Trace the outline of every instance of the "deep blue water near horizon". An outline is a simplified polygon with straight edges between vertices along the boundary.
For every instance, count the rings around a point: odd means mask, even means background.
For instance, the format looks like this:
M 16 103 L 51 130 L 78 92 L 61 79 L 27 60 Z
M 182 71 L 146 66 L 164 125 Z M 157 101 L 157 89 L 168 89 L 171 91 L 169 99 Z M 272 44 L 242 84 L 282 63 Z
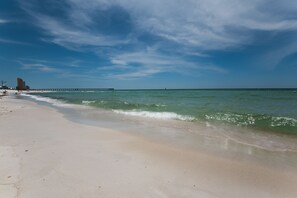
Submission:
M 99 108 L 112 110 L 117 113 L 161 119 L 176 119 L 193 122 L 198 121 L 225 124 L 241 127 L 245 127 L 268 131 L 288 133 L 293 133 L 297 134 L 297 89 L 277 89 L 273 90 L 269 89 L 250 90 L 246 89 L 226 90 L 180 90 L 114 90 L 98 91 L 100 90 L 63 91 L 35 93 L 30 94 L 59 100 L 68 103 L 87 105 Z

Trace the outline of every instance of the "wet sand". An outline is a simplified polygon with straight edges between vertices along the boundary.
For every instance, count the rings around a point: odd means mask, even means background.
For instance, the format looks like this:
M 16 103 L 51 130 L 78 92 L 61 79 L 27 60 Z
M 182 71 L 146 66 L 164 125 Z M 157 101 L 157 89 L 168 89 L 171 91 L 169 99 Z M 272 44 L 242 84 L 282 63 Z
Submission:
M 297 197 L 297 170 L 284 164 L 289 163 L 282 159 L 295 160 L 295 153 L 290 153 L 286 159 L 281 156 L 286 155 L 286 151 L 279 154 L 273 155 L 276 161 L 285 166 L 270 166 L 263 163 L 257 163 L 257 158 L 251 160 L 247 159 L 243 160 L 238 157 L 231 158 L 228 154 L 229 150 L 225 150 L 226 155 L 216 155 L 201 149 L 192 149 L 171 143 L 164 143 L 142 135 L 124 132 L 117 128 L 102 126 L 91 126 L 80 123 L 76 123 L 68 119 L 61 113 L 54 109 L 25 100 L 15 99 L 11 97 L 3 97 L 0 102 L 0 197 L 25 197 L 30 198 L 63 197 L 84 197 L 88 198 L 97 197 L 227 197 Z

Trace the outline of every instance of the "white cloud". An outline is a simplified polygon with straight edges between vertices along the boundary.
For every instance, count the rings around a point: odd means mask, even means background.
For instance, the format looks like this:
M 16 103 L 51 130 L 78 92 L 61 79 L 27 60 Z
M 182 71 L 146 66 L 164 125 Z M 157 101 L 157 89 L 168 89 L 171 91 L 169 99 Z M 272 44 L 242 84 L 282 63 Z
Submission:
M 70 49 L 76 50 L 80 50 L 84 47 L 92 47 L 109 46 L 113 46 L 126 43 L 129 41 L 126 39 L 121 39 L 116 37 L 112 37 L 108 35 L 101 34 L 92 28 L 85 26 L 93 22 L 94 18 L 89 18 L 87 11 L 86 13 L 77 11 L 77 8 L 73 8 L 68 10 L 65 8 L 69 18 L 59 18 L 41 13 L 28 1 L 22 1 L 20 3 L 23 9 L 35 19 L 35 24 L 44 30 L 45 34 L 49 36 L 48 38 L 43 38 L 42 40 L 60 45 Z
M 260 58 L 258 61 L 261 66 L 269 69 L 273 69 L 279 64 L 280 64 L 283 59 L 292 54 L 297 52 L 297 42 L 295 41 L 287 45 L 279 47 L 278 49 L 274 49 L 267 52 L 262 56 Z
M 176 51 L 180 49 L 186 49 L 182 53 L 206 58 L 208 50 L 223 50 L 240 47 L 253 42 L 253 31 L 271 31 L 275 32 L 290 31 L 297 31 L 297 20 L 296 16 L 297 8 L 297 2 L 289 0 L 278 1 L 276 0 L 251 0 L 247 1 L 237 0 L 123 0 L 65 0 L 66 7 L 64 8 L 63 17 L 55 16 L 41 12 L 33 5 L 35 1 L 30 0 L 24 1 L 19 0 L 20 4 L 24 10 L 32 16 L 36 21 L 36 25 L 42 28 L 49 37 L 44 40 L 75 50 L 92 50 L 96 53 L 100 47 L 112 47 L 127 44 L 135 44 L 138 35 L 143 33 L 149 33 L 159 37 L 175 46 L 180 46 Z M 112 65 L 100 69 L 109 70 L 116 69 L 129 71 L 124 73 L 111 75 L 123 78 L 137 76 L 147 76 L 167 71 L 174 72 L 179 72 L 192 69 L 209 70 L 224 73 L 225 70 L 210 63 L 208 64 L 193 63 L 182 58 L 174 58 L 170 56 L 166 56 L 155 50 L 155 53 L 139 52 L 118 54 L 110 57 Z M 133 29 L 130 35 L 120 37 L 97 31 L 95 27 L 102 25 L 97 21 L 103 22 L 98 17 L 107 17 L 102 15 L 98 15 L 98 12 L 105 11 L 113 7 L 119 7 L 129 15 Z M 274 64 L 277 64 L 283 58 L 296 51 L 295 47 L 290 47 L 286 52 L 276 56 Z M 136 71 L 131 65 L 136 64 L 140 65 Z M 52 5 L 60 1 L 51 1 Z M 129 38 L 133 34 L 133 39 Z M 60 5 L 59 9 L 63 9 Z
M 133 5 L 131 9 L 140 28 L 183 45 L 198 47 L 202 50 L 215 49 L 223 49 L 231 47 L 236 47 L 250 42 L 252 38 L 249 30 L 256 30 L 277 31 L 297 29 L 297 22 L 296 18 L 291 18 L 286 15 L 296 13 L 297 9 L 296 5 L 292 5 L 291 1 L 261 1 L 253 0 L 249 1 L 233 0 L 189 0 L 185 1 L 173 0 L 164 0 L 162 1 L 154 0 L 149 2 L 145 1 L 139 1 L 131 3 L 127 3 L 124 5 Z M 274 6 L 283 7 L 282 11 L 269 9 Z M 271 5 L 272 2 L 276 5 Z M 285 4 L 289 5 L 284 7 Z M 137 9 L 132 8 L 137 7 Z
M 10 39 L 4 39 L 0 38 L 0 43 L 14 44 L 19 45 L 32 45 L 32 44 L 24 42 L 12 40 Z
M 171 72 L 171 73 L 190 74 L 194 72 L 204 71 L 203 70 L 216 72 L 221 73 L 228 73 L 225 69 L 219 67 L 211 64 L 205 64 L 193 63 L 182 59 L 182 58 L 163 55 L 158 54 L 155 50 L 147 50 L 147 51 L 132 53 L 124 53 L 113 56 L 110 61 L 111 61 L 112 65 L 110 66 L 99 67 L 98 70 L 109 70 L 110 74 L 106 76 L 107 78 L 126 79 L 143 78 L 141 77 L 149 76 L 160 73 Z
M 297 29 L 297 22 L 296 18 L 288 16 L 297 12 L 297 4 L 288 0 L 283 1 L 253 0 L 248 1 L 234 0 L 188 0 L 184 1 L 176 0 L 115 0 L 111 1 L 99 0 L 89 0 L 87 4 L 80 0 L 70 0 L 71 5 L 76 8 L 84 4 L 84 8 L 79 11 L 85 12 L 85 17 L 80 18 L 86 21 L 94 20 L 89 13 L 93 13 L 95 9 L 105 9 L 112 6 L 119 6 L 123 8 L 130 14 L 135 26 L 141 30 L 150 32 L 167 39 L 181 44 L 199 47 L 203 50 L 206 49 L 220 49 L 237 46 L 249 42 L 251 38 L 249 34 L 248 30 L 256 30 L 277 31 Z
M 56 18 L 41 14 L 27 5 L 28 1 L 22 4 L 25 10 L 37 19 L 39 25 L 47 31 L 47 33 L 54 37 L 53 42 L 58 44 L 65 45 L 113 46 L 122 43 L 128 42 L 128 40 L 124 40 L 94 32 L 89 27 L 96 23 L 97 17 L 96 13 L 100 10 L 105 10 L 113 6 L 117 6 L 122 8 L 130 14 L 133 23 L 136 29 L 152 33 L 171 41 L 184 45 L 198 47 L 202 50 L 219 49 L 234 47 L 250 42 L 252 38 L 248 30 L 254 30 L 277 31 L 297 29 L 297 22 L 296 17 L 289 17 L 297 12 L 297 5 L 292 1 L 286 0 L 282 1 L 254 0 L 247 1 L 237 0 L 187 0 L 183 1 L 177 0 L 109 0 L 65 0 L 69 7 L 65 8 L 69 24 L 65 24 Z
M 268 31 L 297 30 L 297 19 L 289 16 L 297 12 L 297 5 L 293 1 L 283 0 L 285 1 L 252 0 L 248 1 L 236 0 L 187 0 L 183 1 L 177 0 L 112 0 L 108 1 L 104 0 L 66 0 L 69 7 L 65 8 L 69 24 L 62 23 L 59 19 L 46 15 L 42 15 L 28 5 L 29 0 L 22 4 L 24 9 L 37 19 L 39 25 L 46 30 L 53 37 L 53 42 L 58 44 L 65 45 L 114 46 L 128 41 L 93 32 L 88 27 L 96 22 L 96 12 L 100 10 L 105 10 L 112 6 L 119 6 L 129 13 L 136 29 L 149 32 L 174 42 L 184 45 L 198 47 L 202 50 L 217 49 L 222 49 L 230 47 L 235 47 L 250 42 L 252 38 L 247 30 L 264 30 Z
M 11 22 L 5 19 L 0 19 L 0 25 L 3 24 L 4 24 Z
M 68 48 L 75 49 L 79 49 L 80 47 L 89 46 L 93 47 L 104 46 L 112 46 L 125 43 L 128 41 L 118 39 L 116 38 L 111 38 L 111 37 L 107 35 L 103 35 L 89 31 L 75 29 L 75 28 L 62 23 L 47 16 L 40 16 L 39 18 L 40 22 L 40 26 L 46 30 L 47 30 L 47 34 L 48 34 L 53 37 L 50 41 L 54 43 Z
M 140 71 L 126 72 L 128 73 L 114 74 L 110 74 L 106 76 L 107 78 L 116 79 L 124 80 L 131 79 L 136 79 L 144 77 L 150 76 L 157 73 L 161 73 L 162 71 L 157 68 L 154 68 L 150 67 L 148 68 L 142 68 L 144 69 Z
M 19 58 L 19 59 L 18 63 L 23 64 L 23 62 L 24 62 L 32 64 L 32 63 L 35 64 L 35 63 L 40 64 L 53 65 L 57 65 L 61 68 L 65 68 L 69 67 L 74 68 L 78 68 L 82 65 L 81 64 L 83 61 L 75 59 L 64 57 L 64 59 L 62 60 L 48 60 L 32 58 Z
M 23 69 L 26 69 L 35 70 L 48 73 L 49 72 L 59 72 L 59 70 L 55 68 L 44 64 L 36 63 L 21 63 Z
M 80 73 L 75 72 L 75 69 L 80 69 L 80 61 L 78 60 L 64 61 L 63 62 L 48 60 L 39 59 L 25 58 L 20 58 L 20 59 L 16 61 L 16 62 L 20 64 L 22 69 L 36 72 L 47 73 L 52 73 L 61 78 L 66 78 L 70 79 L 77 78 L 84 81 L 91 81 L 98 80 L 98 74 L 93 74 L 86 72 L 78 72 Z

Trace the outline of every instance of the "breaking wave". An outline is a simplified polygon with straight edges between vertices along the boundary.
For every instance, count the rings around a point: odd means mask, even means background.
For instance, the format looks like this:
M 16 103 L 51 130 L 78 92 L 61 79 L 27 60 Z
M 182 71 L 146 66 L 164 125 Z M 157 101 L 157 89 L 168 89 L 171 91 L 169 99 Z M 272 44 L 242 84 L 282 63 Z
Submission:
M 60 107 L 71 107 L 74 105 L 66 103 L 61 100 L 49 98 L 48 97 L 44 97 L 35 95 L 27 94 L 22 94 L 22 96 L 28 97 L 34 100 L 48 103 L 55 106 Z
M 191 121 L 195 120 L 195 118 L 190 116 L 184 115 L 180 115 L 173 112 L 159 112 L 141 111 L 133 110 L 129 111 L 117 110 L 113 110 L 113 112 L 125 115 L 136 116 L 151 118 L 166 120 L 170 119 L 186 121 Z

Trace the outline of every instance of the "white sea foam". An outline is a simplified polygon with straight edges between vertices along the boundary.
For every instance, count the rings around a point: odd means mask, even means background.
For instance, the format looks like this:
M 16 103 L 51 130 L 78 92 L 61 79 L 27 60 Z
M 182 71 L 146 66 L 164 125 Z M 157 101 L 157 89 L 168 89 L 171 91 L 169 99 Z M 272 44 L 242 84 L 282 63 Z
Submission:
M 35 95 L 27 94 L 22 94 L 22 96 L 30 97 L 32 99 L 38 101 L 45 102 L 51 104 L 55 106 L 62 107 L 71 107 L 74 105 L 68 104 L 60 100 L 50 98 L 46 97 L 39 96 Z
M 253 125 L 255 124 L 255 119 L 251 114 L 243 115 L 236 114 L 222 113 L 216 113 L 218 114 L 205 115 L 206 120 L 212 120 L 223 121 L 235 124 L 242 126 Z
M 272 119 L 271 126 L 273 127 L 286 126 L 290 126 L 294 127 L 297 126 L 297 120 L 293 118 L 283 117 L 273 117 Z
M 88 93 L 92 93 L 96 91 L 92 90 L 86 90 L 88 91 L 84 90 L 82 90 L 78 92 L 82 92 L 85 93 L 83 92 Z
M 205 115 L 206 120 L 212 120 L 223 121 L 235 124 L 239 126 L 244 126 L 255 125 L 256 121 L 266 120 L 266 121 L 270 122 L 270 126 L 273 127 L 277 127 L 288 126 L 293 127 L 297 126 L 297 120 L 293 118 L 285 117 L 278 117 L 262 116 L 257 118 L 251 114 L 241 115 L 237 114 L 221 113 L 215 113 L 217 114 Z
M 87 101 L 82 101 L 82 104 L 88 105 L 96 102 L 97 101 L 91 101 L 85 100 Z
M 162 104 L 156 104 L 157 107 L 166 107 L 166 105 Z
M 188 121 L 192 121 L 196 118 L 190 116 L 184 115 L 180 115 L 173 112 L 159 112 L 141 111 L 133 110 L 129 111 L 117 110 L 112 110 L 116 113 L 133 116 L 137 116 L 144 117 L 152 118 L 166 120 L 172 119 L 179 120 Z

